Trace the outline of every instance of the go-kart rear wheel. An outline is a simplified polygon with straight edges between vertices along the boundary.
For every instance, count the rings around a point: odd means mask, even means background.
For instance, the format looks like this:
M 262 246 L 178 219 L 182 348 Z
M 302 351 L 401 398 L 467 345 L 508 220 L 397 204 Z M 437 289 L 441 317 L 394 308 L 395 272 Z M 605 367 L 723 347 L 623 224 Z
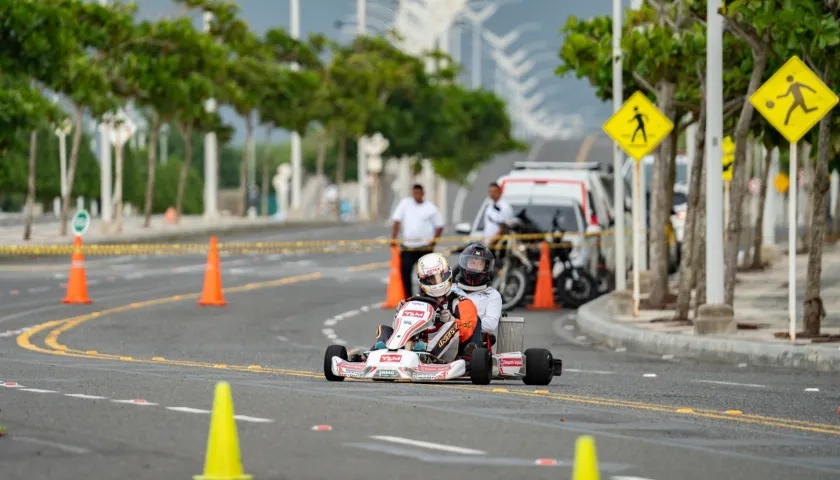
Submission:
M 470 377 L 473 384 L 480 385 L 486 385 L 490 384 L 492 377 L 492 356 L 489 349 L 483 348 L 476 348 L 472 353 L 470 361 Z
M 554 375 L 554 363 L 552 353 L 546 349 L 536 348 L 532 348 L 524 351 L 525 360 L 526 374 L 523 378 L 523 382 L 527 385 L 547 385 L 551 383 Z
M 341 345 L 329 345 L 326 350 L 324 360 L 324 372 L 325 378 L 329 381 L 342 381 L 346 378 L 343 376 L 334 375 L 332 371 L 332 357 L 337 356 L 346 362 L 348 359 L 348 354 L 345 346 Z

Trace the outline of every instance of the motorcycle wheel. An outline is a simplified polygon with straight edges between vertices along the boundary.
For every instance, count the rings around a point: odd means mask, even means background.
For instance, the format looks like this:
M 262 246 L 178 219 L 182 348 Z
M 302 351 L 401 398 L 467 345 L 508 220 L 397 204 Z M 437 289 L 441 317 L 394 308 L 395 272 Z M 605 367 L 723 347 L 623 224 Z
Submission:
M 502 279 L 498 277 L 492 281 L 492 286 L 498 290 L 502 297 L 503 302 L 502 311 L 506 312 L 520 305 L 524 298 L 527 286 L 527 280 L 524 273 L 520 270 L 516 269 L 512 269 L 507 272 L 505 279 L 505 288 L 501 289 Z
M 569 270 L 563 272 L 558 276 L 556 285 L 558 301 L 565 307 L 575 309 L 595 298 L 597 294 L 597 286 L 599 282 L 588 272 L 578 269 L 578 280 L 573 278 Z

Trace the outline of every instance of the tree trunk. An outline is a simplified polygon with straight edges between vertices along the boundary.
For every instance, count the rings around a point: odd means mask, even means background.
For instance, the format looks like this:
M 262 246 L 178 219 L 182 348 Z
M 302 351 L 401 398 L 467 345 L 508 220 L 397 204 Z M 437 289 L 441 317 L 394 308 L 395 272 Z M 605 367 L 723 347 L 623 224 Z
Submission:
M 752 166 L 752 159 L 755 145 L 753 141 L 747 141 L 747 167 L 740 170 L 740 178 L 734 179 L 738 184 L 742 193 L 740 206 L 741 210 L 741 228 L 738 234 L 738 241 L 737 245 L 739 250 L 749 244 L 749 239 L 748 235 L 751 229 L 750 216 L 750 197 L 747 186 L 751 174 Z M 743 260 L 744 266 L 748 261 L 746 251 Z
M 692 160 L 691 177 L 687 210 L 687 215 L 679 274 L 679 283 L 677 303 L 674 320 L 689 321 L 689 315 L 692 291 L 696 280 L 696 264 L 695 260 L 697 238 L 695 234 L 698 219 L 701 188 L 701 184 L 704 158 L 706 123 L 706 111 L 705 102 L 701 102 L 701 106 L 697 126 L 696 138 L 687 140 L 695 142 L 695 154 Z
M 321 182 L 324 176 L 324 170 L 327 150 L 329 143 L 329 131 L 324 130 L 321 137 L 318 142 L 316 165 L 316 177 L 318 180 L 317 211 L 318 215 L 323 214 L 323 189 Z
M 764 210 L 769 190 L 768 186 L 774 147 L 765 144 L 764 172 L 763 170 L 760 186 L 758 211 L 755 226 L 755 232 L 753 244 L 753 254 L 751 268 L 758 269 L 763 267 L 763 260 L 761 254 L 761 248 L 763 244 L 763 232 Z
M 160 126 L 160 118 L 157 112 L 152 111 L 152 122 L 147 150 L 147 181 L 144 206 L 144 228 L 149 228 L 153 205 L 155 180 L 157 159 L 157 149 L 158 137 Z
M 115 183 L 113 203 L 115 208 L 116 226 L 116 232 L 121 233 L 123 229 L 123 224 L 124 220 L 123 215 L 123 185 L 124 147 L 125 143 L 115 145 Z
M 28 164 L 28 178 L 27 182 L 28 186 L 26 201 L 26 208 L 25 221 L 23 235 L 23 240 L 27 241 L 31 239 L 32 228 L 34 213 L 34 207 L 36 192 L 36 176 L 37 154 L 37 129 L 33 129 L 30 135 L 30 146 Z
M 821 288 L 822 258 L 825 230 L 825 214 L 830 186 L 828 165 L 829 159 L 830 141 L 831 111 L 820 122 L 817 162 L 816 165 L 813 191 L 814 195 L 810 231 L 810 244 L 803 311 L 804 315 L 804 330 L 806 334 L 815 335 L 820 334 L 821 320 L 825 312 L 820 294 Z
M 668 281 L 668 274 L 669 252 L 666 233 L 666 224 L 670 219 L 671 205 L 668 204 L 668 195 L 651 195 L 650 208 L 650 246 L 649 267 L 651 278 L 651 289 L 649 298 L 650 308 L 664 308 L 669 288 Z M 666 138 L 660 145 L 653 168 L 654 169 L 651 192 L 664 192 L 668 190 L 667 181 L 670 177 L 670 169 L 673 143 L 670 138 Z M 673 119 L 675 115 L 674 100 L 675 85 L 664 81 L 660 86 L 657 98 L 657 107 L 669 118 Z
M 814 164 L 811 157 L 812 148 L 805 142 L 803 141 L 798 143 L 800 150 L 799 156 L 801 168 L 803 169 L 804 185 L 801 187 L 803 220 L 803 228 L 801 237 L 798 243 L 800 249 L 804 252 L 808 252 L 811 247 L 811 239 L 810 232 L 812 215 L 814 208 L 813 196 L 814 172 Z
M 339 147 L 336 171 L 335 180 L 337 192 L 336 207 L 337 217 L 340 221 L 341 211 L 341 186 L 344 180 L 345 174 L 346 150 L 347 139 L 345 134 L 341 134 L 339 138 Z
M 62 196 L 62 203 L 60 221 L 60 236 L 66 236 L 68 223 L 70 204 L 74 180 L 75 169 L 77 168 L 82 132 L 83 106 L 76 105 L 74 115 L 74 131 L 70 155 L 68 161 L 68 165 L 66 178 L 67 184 L 65 195 Z
M 241 218 L 246 215 L 248 202 L 247 174 L 250 157 L 252 152 L 253 134 L 253 121 L 250 114 L 245 117 L 246 135 L 245 144 L 242 152 L 239 175 L 239 197 L 240 201 L 239 205 L 238 214 Z
M 261 201 L 262 216 L 268 218 L 270 186 L 270 164 L 272 148 L 271 147 L 271 140 L 272 126 L 268 126 L 266 129 L 266 148 L 263 155 L 262 164 Z
M 176 195 L 176 222 L 180 222 L 180 218 L 182 213 L 183 199 L 186 183 L 192 159 L 192 150 L 191 137 L 193 129 L 193 124 L 185 125 L 179 124 L 179 128 L 185 144 L 185 156 L 180 173 L 178 187 Z
M 748 168 L 747 157 L 747 145 L 754 109 L 750 101 L 744 101 L 734 134 L 735 145 L 735 155 L 733 168 L 733 187 L 731 191 L 729 223 L 727 230 L 728 235 L 724 249 L 725 287 L 724 302 L 732 307 L 734 299 L 737 268 L 738 242 L 740 237 L 742 213 L 743 196 L 745 188 L 745 173 Z M 767 61 L 768 52 L 764 50 L 752 50 L 754 67 L 745 98 L 749 98 L 760 86 Z

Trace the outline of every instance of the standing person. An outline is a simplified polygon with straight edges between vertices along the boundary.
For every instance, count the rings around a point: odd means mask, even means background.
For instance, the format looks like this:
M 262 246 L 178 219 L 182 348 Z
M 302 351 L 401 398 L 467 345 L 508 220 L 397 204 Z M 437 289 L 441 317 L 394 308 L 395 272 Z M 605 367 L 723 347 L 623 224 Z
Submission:
M 401 274 L 406 298 L 412 296 L 412 271 L 420 258 L 427 254 L 432 253 L 438 240 L 442 233 L 444 225 L 443 218 L 437 206 L 425 200 L 423 187 L 419 184 L 414 184 L 411 198 L 407 197 L 400 201 L 392 216 L 393 223 L 391 235 L 391 240 L 395 242 L 401 229 L 402 238 L 400 249 Z
M 494 182 L 489 185 L 488 192 L 488 196 L 492 202 L 484 211 L 484 223 L 483 242 L 485 246 L 491 247 L 498 240 L 503 225 L 509 222 L 513 219 L 513 208 L 509 203 L 501 199 L 502 191 L 500 186 Z

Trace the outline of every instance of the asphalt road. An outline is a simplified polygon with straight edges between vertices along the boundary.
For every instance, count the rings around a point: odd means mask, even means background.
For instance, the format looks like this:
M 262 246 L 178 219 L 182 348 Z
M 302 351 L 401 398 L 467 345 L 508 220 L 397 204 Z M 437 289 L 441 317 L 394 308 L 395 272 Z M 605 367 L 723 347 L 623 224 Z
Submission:
M 202 472 L 215 382 L 226 379 L 232 386 L 244 469 L 258 479 L 363 479 L 394 478 L 419 479 L 570 478 L 576 437 L 589 433 L 596 439 L 602 479 L 694 480 L 719 479 L 768 480 L 797 478 L 840 479 L 840 383 L 832 375 L 695 362 L 679 358 L 659 358 L 603 349 L 574 330 L 574 311 L 526 312 L 526 346 L 545 347 L 564 360 L 565 372 L 545 389 L 506 381 L 479 388 L 466 383 L 419 385 L 324 381 L 321 370 L 326 345 L 369 346 L 377 323 L 388 323 L 392 312 L 380 310 L 387 282 L 387 249 L 366 252 L 269 253 L 225 256 L 222 260 L 226 307 L 197 307 L 204 269 L 203 256 L 125 256 L 87 259 L 91 306 L 61 306 L 67 258 L 42 259 L 35 267 L 0 270 L 0 421 L 10 434 L 0 439 L 0 479 L 127 479 L 189 478 Z M 385 227 L 347 226 L 222 239 L 229 241 L 270 241 L 376 238 L 388 235 Z M 327 431 L 312 430 L 318 425 L 332 427 Z

